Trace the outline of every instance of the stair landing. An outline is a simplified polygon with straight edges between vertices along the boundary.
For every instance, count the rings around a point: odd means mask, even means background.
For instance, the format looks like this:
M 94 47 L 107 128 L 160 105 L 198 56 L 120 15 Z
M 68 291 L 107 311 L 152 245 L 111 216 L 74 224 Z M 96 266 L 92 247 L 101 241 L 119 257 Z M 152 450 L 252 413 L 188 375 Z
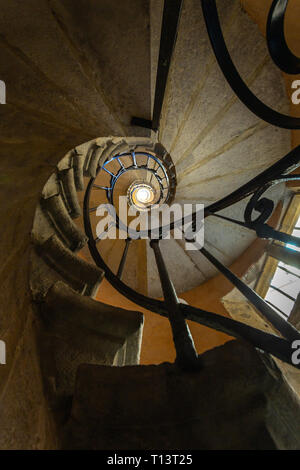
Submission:
M 174 364 L 164 363 L 159 365 L 141 366 L 112 367 L 89 365 L 81 365 L 78 370 L 74 399 L 70 418 L 65 431 L 63 449 L 102 449 L 106 450 L 151 449 L 271 449 L 276 448 L 266 424 L 267 392 L 275 387 L 278 379 L 268 371 L 259 354 L 248 344 L 236 340 L 225 345 L 207 352 L 200 357 L 203 362 L 203 369 L 195 373 L 180 371 Z

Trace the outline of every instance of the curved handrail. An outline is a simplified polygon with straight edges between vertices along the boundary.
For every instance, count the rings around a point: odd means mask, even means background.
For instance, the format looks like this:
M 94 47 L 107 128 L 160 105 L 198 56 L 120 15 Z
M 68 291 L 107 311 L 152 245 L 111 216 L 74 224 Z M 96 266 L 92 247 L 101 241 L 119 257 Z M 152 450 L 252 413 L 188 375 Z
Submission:
M 233 90 L 238 97 L 248 108 L 251 111 L 260 118 L 269 123 L 280 128 L 291 129 L 300 129 L 300 118 L 293 117 L 277 112 L 262 102 L 248 87 L 241 77 L 232 60 L 226 45 L 222 32 L 215 0 L 201 0 L 203 13 L 205 20 L 208 33 L 217 61 L 226 79 Z
M 284 23 L 285 15 L 288 4 L 288 0 L 274 0 L 271 7 L 268 17 L 267 26 L 267 43 L 270 54 L 275 64 L 285 73 L 295 75 L 300 74 L 300 58 L 294 55 L 289 48 L 286 41 L 284 31 Z
M 152 169 L 145 165 L 136 165 L 134 164 L 128 167 L 121 167 L 117 174 L 113 177 L 111 177 L 111 181 L 112 185 L 111 187 L 110 196 L 108 199 L 113 205 L 113 191 L 119 177 L 126 173 L 127 171 L 141 169 L 146 170 L 152 173 L 158 180 L 160 183 L 160 179 L 157 174 L 157 170 Z M 167 186 L 168 192 L 164 200 L 168 200 L 170 196 L 169 179 L 168 174 L 166 169 L 160 160 L 156 157 L 150 153 L 146 152 L 133 152 L 134 156 L 145 156 L 149 159 L 153 159 L 159 166 L 162 171 L 167 182 Z M 124 152 L 125 153 L 118 154 L 109 159 L 104 162 L 102 166 L 99 167 L 97 171 L 97 176 L 101 170 L 105 168 L 105 166 L 115 160 L 119 161 L 120 158 L 124 157 L 128 157 L 132 156 L 132 153 Z M 160 189 L 165 189 L 164 187 Z
M 273 334 L 269 334 L 240 322 L 205 310 L 188 305 L 180 304 L 179 309 L 183 316 L 187 319 L 237 338 L 244 339 L 248 341 L 256 347 L 300 369 L 300 365 L 294 365 L 291 361 L 291 342 Z M 139 306 L 151 311 L 164 317 L 168 317 L 168 312 L 167 307 L 164 301 L 151 298 L 143 295 L 128 286 L 115 275 L 105 263 L 97 249 L 94 239 L 88 214 L 89 200 L 93 179 L 91 179 L 85 192 L 84 205 L 84 224 L 86 233 L 88 237 L 88 243 L 91 254 L 97 266 L 104 270 L 107 279 L 117 291 Z
M 259 191 L 267 185 L 270 186 L 279 182 L 294 180 L 298 180 L 300 176 L 298 175 L 290 175 L 288 174 L 298 168 L 300 164 L 300 145 L 299 145 L 288 153 L 288 154 L 270 167 L 262 172 L 251 180 L 220 200 L 210 205 L 204 209 L 204 217 L 210 216 L 254 194 Z M 167 226 L 162 226 L 158 228 L 161 234 L 159 238 L 163 238 L 163 234 L 168 233 L 177 227 L 182 227 L 183 225 L 194 221 L 197 216 L 201 212 L 193 212 L 192 214 L 171 223 Z M 142 238 L 149 237 L 152 233 L 148 230 L 142 231 L 143 230 L 135 232 Z M 120 228 L 126 232 L 127 228 L 124 224 L 120 223 Z M 133 235 L 128 232 L 129 236 L 133 238 Z

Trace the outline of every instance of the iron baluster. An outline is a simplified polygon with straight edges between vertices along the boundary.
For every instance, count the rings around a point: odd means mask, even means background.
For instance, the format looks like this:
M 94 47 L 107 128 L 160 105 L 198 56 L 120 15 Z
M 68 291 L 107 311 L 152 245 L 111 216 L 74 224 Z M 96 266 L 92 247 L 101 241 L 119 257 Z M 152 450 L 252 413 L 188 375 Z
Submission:
M 125 170 L 125 168 L 122 162 L 118 156 L 117 159 L 117 160 L 120 165 L 121 169 L 124 170 Z
M 125 245 L 121 260 L 119 266 L 117 274 L 117 276 L 120 280 L 121 279 L 125 265 L 126 260 L 128 253 L 129 248 L 131 241 L 130 237 L 125 240 Z
M 264 317 L 287 339 L 292 341 L 300 338 L 300 334 L 295 327 L 283 320 L 266 302 L 263 298 L 262 298 L 253 290 L 243 282 L 204 248 L 203 247 L 200 251 L 238 290 L 244 295 L 261 314 Z
M 169 276 L 159 245 L 159 240 L 151 240 L 150 245 L 154 252 L 160 279 L 169 319 L 172 330 L 174 343 L 176 351 L 176 361 L 182 368 L 187 369 L 196 368 L 200 365 L 198 357 L 190 331 L 185 319 L 182 315 L 179 308 L 179 301 L 173 284 Z
M 161 32 L 160 45 L 157 73 L 155 93 L 152 121 L 145 119 L 136 117 L 132 118 L 131 125 L 134 125 L 149 128 L 155 131 L 157 131 L 159 127 L 160 119 L 168 77 L 171 61 L 177 38 L 177 32 L 181 14 L 182 0 L 164 0 L 164 7 Z
M 132 154 L 133 165 L 136 169 L 137 167 L 136 155 L 134 151 L 133 150 Z
M 115 175 L 107 169 L 106 170 L 105 166 L 103 166 L 103 170 L 109 174 L 114 178 L 115 178 Z
M 95 188 L 101 190 L 107 190 L 105 191 L 112 189 L 110 188 L 105 186 L 101 186 L 96 184 L 93 184 L 93 188 Z

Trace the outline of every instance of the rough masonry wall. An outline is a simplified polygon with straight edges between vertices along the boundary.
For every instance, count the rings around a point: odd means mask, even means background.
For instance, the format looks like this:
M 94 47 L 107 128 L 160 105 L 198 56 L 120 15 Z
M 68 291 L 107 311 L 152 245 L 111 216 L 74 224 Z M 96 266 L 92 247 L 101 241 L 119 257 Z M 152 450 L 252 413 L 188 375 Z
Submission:
M 6 365 L 0 365 L 0 449 L 54 448 L 55 442 L 44 396 L 35 337 L 35 318 L 32 308 L 28 282 L 30 233 L 35 209 L 43 187 L 58 161 L 74 146 L 100 136 L 137 133 L 129 128 L 131 113 L 136 112 L 149 115 L 150 90 L 148 84 L 150 74 L 149 41 L 147 30 L 147 16 L 141 23 L 148 1 L 122 1 L 122 19 L 127 11 L 129 30 L 135 31 L 133 38 L 123 29 L 118 36 L 119 52 L 126 61 L 135 46 L 140 62 L 130 64 L 141 77 L 138 90 L 134 95 L 134 83 L 127 81 L 125 99 L 119 82 L 106 83 L 106 87 L 102 86 L 102 71 L 104 66 L 106 77 L 113 76 L 120 65 L 108 49 L 117 45 L 110 41 L 106 42 L 106 55 L 96 47 L 100 37 L 90 34 L 83 47 L 77 31 L 106 31 L 112 16 L 102 14 L 100 10 L 113 8 L 115 19 L 120 26 L 122 22 L 118 14 L 119 0 L 98 2 L 97 16 L 93 13 L 93 1 L 76 2 L 76 8 L 65 1 L 29 0 L 25 2 L 18 0 L 7 1 L 0 0 L 0 79 L 6 82 L 7 104 L 0 106 L 0 217 L 1 225 L 0 248 L 0 339 L 6 342 Z M 116 116 L 113 103 L 122 102 L 124 109 L 120 116 Z M 126 106 L 126 95 L 131 96 L 134 101 Z M 111 100 L 106 99 L 109 90 Z

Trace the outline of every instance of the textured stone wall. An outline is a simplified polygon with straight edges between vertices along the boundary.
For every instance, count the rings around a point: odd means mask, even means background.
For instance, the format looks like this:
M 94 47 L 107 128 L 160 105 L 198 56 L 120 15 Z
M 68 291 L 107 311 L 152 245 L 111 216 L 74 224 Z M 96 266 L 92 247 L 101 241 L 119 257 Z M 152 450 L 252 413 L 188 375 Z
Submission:
M 73 147 L 98 136 L 132 134 L 137 132 L 129 127 L 132 113 L 144 114 L 148 118 L 150 110 L 150 73 L 149 42 L 147 24 L 147 1 L 124 1 L 119 12 L 120 1 L 103 1 L 97 3 L 98 9 L 96 15 L 91 6 L 96 4 L 89 0 L 82 2 L 31 0 L 25 2 L 0 0 L 0 79 L 6 82 L 7 105 L 0 105 L 0 217 L 1 225 L 0 248 L 0 340 L 5 341 L 7 350 L 6 365 L 0 365 L 0 449 L 25 449 L 52 448 L 56 446 L 52 425 L 44 395 L 36 342 L 37 320 L 32 308 L 28 281 L 30 233 L 35 209 L 43 187 L 58 161 Z M 121 34 L 117 35 L 119 56 L 113 56 L 111 48 L 117 48 L 112 36 L 107 37 L 112 9 Z M 134 38 L 124 31 L 124 10 L 133 17 L 128 31 L 134 31 Z M 138 82 L 129 81 L 134 67 L 137 72 Z M 127 61 L 130 53 L 136 53 L 137 63 Z M 122 103 L 122 112 L 116 114 L 115 103 Z M 82 37 L 86 36 L 86 30 L 90 33 L 82 45 Z M 123 80 L 126 85 L 126 91 L 119 83 Z M 109 82 L 106 77 L 114 77 Z M 103 35 L 101 42 L 98 34 Z
M 0 301 L 0 339 L 6 342 L 6 365 L 0 365 L 0 449 L 34 449 L 55 447 L 55 439 L 51 422 L 43 392 L 43 387 L 36 341 L 37 321 L 32 305 L 29 287 L 29 264 L 30 234 L 35 206 L 40 189 L 51 165 L 50 161 L 43 162 L 52 152 L 51 146 L 43 146 L 44 152 L 34 151 L 34 143 L 38 143 L 40 137 L 37 133 L 31 140 L 32 151 L 27 143 L 0 144 L 1 172 L 0 199 L 0 217 L 2 229 L 0 240 L 0 253 L 1 265 L 0 280 L 1 284 Z M 2 118 L 6 118 L 7 108 L 0 108 Z M 17 138 L 12 127 L 11 138 Z

